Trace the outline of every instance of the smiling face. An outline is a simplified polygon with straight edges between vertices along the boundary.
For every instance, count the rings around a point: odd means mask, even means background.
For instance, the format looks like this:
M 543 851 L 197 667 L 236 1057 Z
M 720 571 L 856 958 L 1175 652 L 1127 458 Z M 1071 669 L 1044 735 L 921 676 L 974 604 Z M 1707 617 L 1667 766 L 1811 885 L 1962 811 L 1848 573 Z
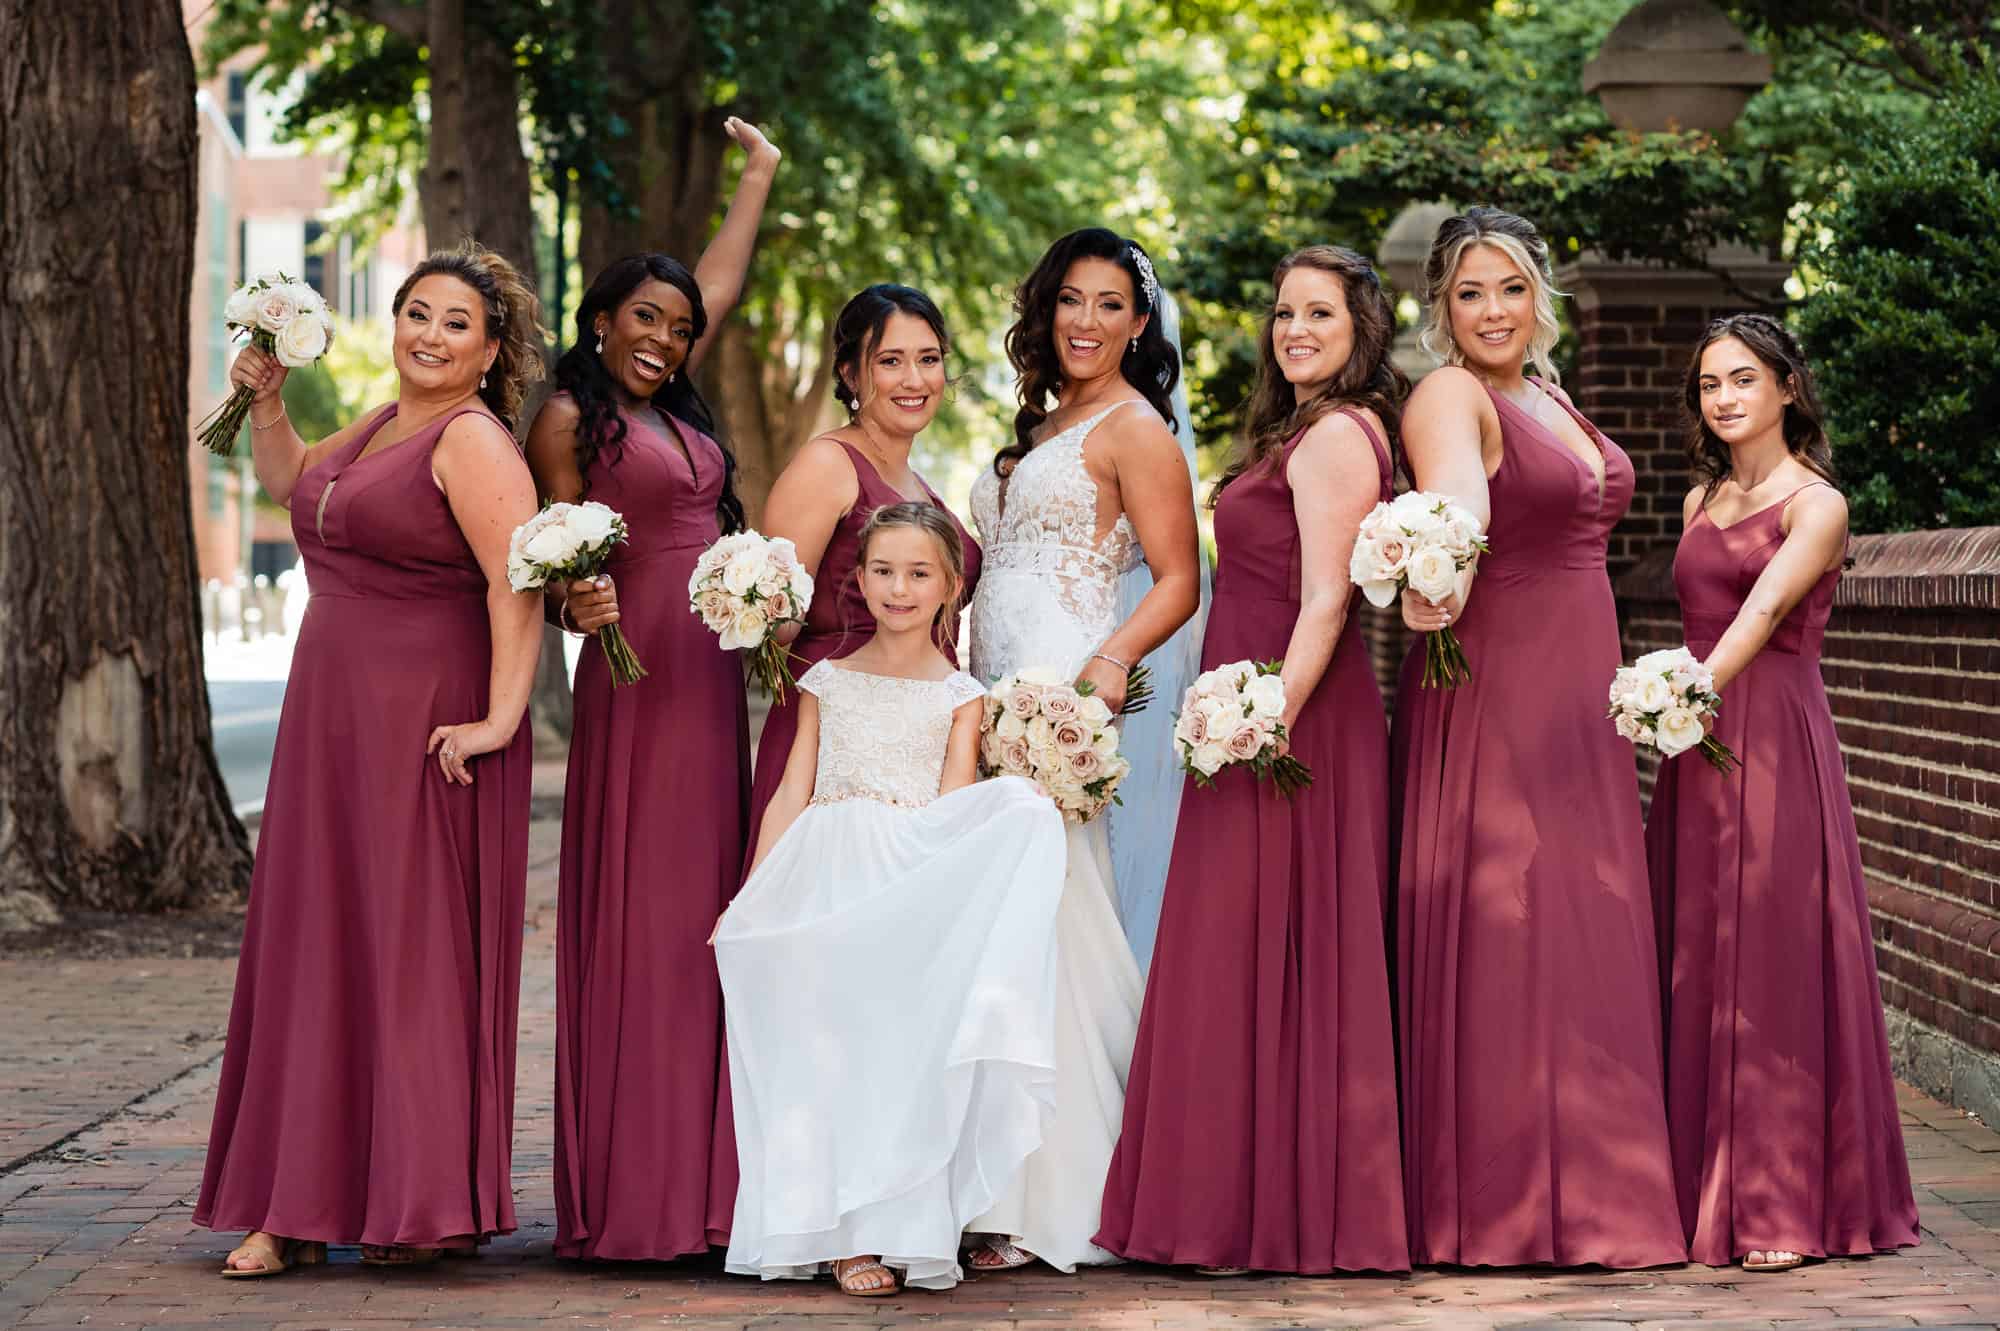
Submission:
M 407 384 L 432 396 L 471 395 L 498 352 L 498 341 L 487 336 L 484 306 L 478 292 L 459 278 L 435 272 L 416 281 L 396 316 L 393 338 L 393 359 L 400 378 Z
M 1095 379 L 1118 371 L 1129 344 L 1145 329 L 1147 318 L 1134 313 L 1136 308 L 1132 278 L 1122 265 L 1107 259 L 1083 258 L 1070 264 L 1058 292 L 1051 330 L 1065 382 Z
M 870 536 L 865 558 L 858 573 L 863 593 L 880 631 L 893 632 L 910 629 L 929 630 L 939 611 L 955 592 L 952 573 L 933 534 L 914 526 L 886 526 Z
M 888 317 L 874 346 L 863 348 L 863 364 L 847 372 L 861 399 L 856 415 L 857 421 L 894 436 L 909 436 L 921 432 L 934 419 L 947 383 L 944 345 L 938 333 L 926 319 L 897 311 Z
M 648 399 L 684 364 L 694 339 L 693 308 L 687 296 L 676 285 L 648 276 L 622 302 L 614 312 L 597 316 L 594 332 L 604 341 L 599 357 L 615 386 L 636 399 Z
M 1335 273 L 1302 264 L 1286 275 L 1273 308 L 1270 348 L 1284 377 L 1293 387 L 1298 400 L 1303 402 L 1327 386 L 1347 364 L 1355 345 L 1355 326 L 1347 302 L 1345 284 Z
M 1448 303 L 1451 336 L 1467 366 L 1478 372 L 1508 377 L 1519 374 L 1536 330 L 1535 293 L 1534 284 L 1505 253 L 1486 244 L 1475 244 L 1466 249 L 1444 298 Z
M 1737 337 L 1723 337 L 1710 344 L 1702 353 L 1697 381 L 1701 414 L 1706 425 L 1724 444 L 1733 447 L 1775 434 L 1782 438 L 1786 407 L 1794 398 L 1779 374 Z

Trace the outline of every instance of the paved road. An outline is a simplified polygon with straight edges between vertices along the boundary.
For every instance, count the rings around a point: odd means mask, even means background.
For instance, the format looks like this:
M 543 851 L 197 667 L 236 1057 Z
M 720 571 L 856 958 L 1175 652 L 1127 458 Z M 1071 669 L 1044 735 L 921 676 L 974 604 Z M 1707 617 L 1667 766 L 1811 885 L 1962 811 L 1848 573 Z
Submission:
M 232 801 L 239 815 L 261 811 L 285 686 L 283 678 L 271 679 L 210 679 L 209 688 L 216 756 Z

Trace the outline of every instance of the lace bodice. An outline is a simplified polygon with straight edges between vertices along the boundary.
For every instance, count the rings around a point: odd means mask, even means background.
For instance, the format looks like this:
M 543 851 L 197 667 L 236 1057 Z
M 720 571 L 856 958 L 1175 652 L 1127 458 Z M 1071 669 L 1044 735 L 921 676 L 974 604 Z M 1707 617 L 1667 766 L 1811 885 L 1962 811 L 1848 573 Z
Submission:
M 1044 586 L 1071 622 L 1069 637 L 1087 653 L 1116 627 L 1119 577 L 1142 562 L 1143 553 L 1128 516 L 1121 512 L 1100 541 L 1097 532 L 1098 488 L 1084 464 L 1084 443 L 1097 424 L 1128 403 L 1121 401 L 1041 442 L 1020 459 L 1004 481 L 989 468 L 975 482 L 970 501 L 985 553 L 981 577 L 1007 583 L 1031 579 Z M 984 678 L 1031 664 L 1066 670 L 1080 664 L 1080 660 L 1026 660 L 1024 656 L 1047 655 L 1014 638 L 1029 627 L 1018 609 L 1002 611 L 1006 591 L 983 580 L 973 602 L 975 670 Z
M 984 695 L 985 688 L 963 671 L 937 681 L 914 680 L 855 671 L 822 659 L 799 679 L 798 687 L 818 698 L 819 726 L 816 775 L 812 805 L 862 798 L 903 807 L 921 807 L 938 797 L 954 710 L 966 702 Z

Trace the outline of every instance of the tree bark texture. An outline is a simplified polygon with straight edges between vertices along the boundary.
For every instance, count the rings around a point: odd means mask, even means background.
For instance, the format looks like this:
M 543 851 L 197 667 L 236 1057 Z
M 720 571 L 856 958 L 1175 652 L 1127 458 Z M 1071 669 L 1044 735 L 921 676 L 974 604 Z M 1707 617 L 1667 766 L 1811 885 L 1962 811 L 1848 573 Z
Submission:
M 247 887 L 251 854 L 214 760 L 202 654 L 189 491 L 189 320 L 198 191 L 195 74 L 178 4 L 170 0 L 105 0 L 91 4 L 0 0 L 0 123 L 6 126 L 0 166 L 0 436 L 0 893 L 33 892 L 64 906 L 123 909 L 182 907 Z

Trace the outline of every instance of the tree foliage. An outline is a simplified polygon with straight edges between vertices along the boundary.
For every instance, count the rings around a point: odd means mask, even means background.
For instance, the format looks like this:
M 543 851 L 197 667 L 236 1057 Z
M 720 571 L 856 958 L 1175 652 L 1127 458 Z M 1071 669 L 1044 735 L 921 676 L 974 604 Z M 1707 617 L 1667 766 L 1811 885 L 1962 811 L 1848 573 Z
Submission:
M 2000 71 L 1992 62 L 1931 49 L 1932 68 L 1940 71 L 1942 94 L 1921 119 L 1867 128 L 1849 144 L 1846 182 L 1819 220 L 1822 229 L 1802 257 L 1820 283 L 1798 313 L 1799 330 L 1820 376 L 1858 531 L 2000 523 L 2000 457 L 1994 434 L 2000 411 L 2000 175 Z

